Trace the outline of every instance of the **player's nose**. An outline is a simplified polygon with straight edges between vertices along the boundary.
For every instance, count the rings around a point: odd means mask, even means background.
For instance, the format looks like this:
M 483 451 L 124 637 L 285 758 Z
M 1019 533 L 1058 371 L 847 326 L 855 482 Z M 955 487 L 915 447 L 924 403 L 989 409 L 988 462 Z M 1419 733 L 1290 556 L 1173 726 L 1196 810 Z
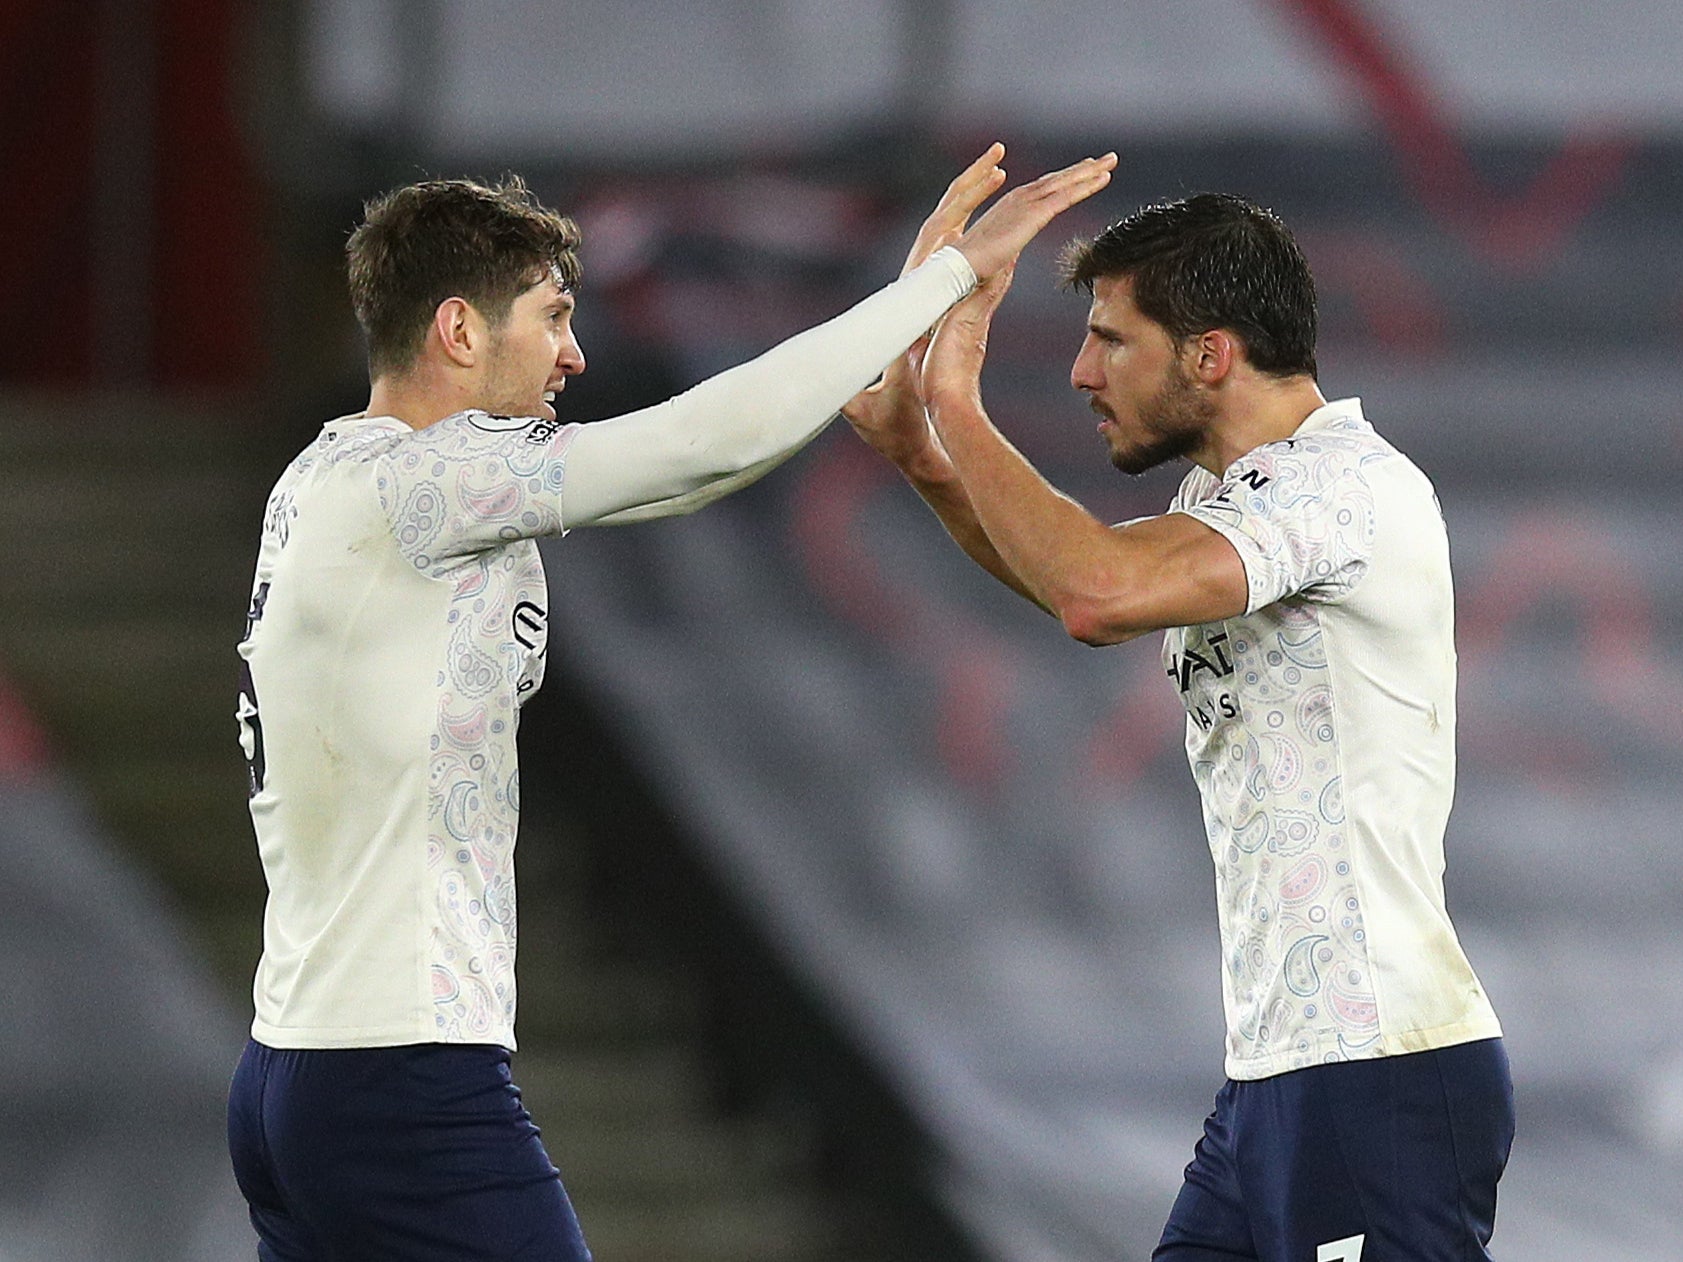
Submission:
M 1083 344 L 1072 365 L 1070 373 L 1070 382 L 1073 388 L 1079 391 L 1094 391 L 1102 388 L 1103 380 L 1098 357 L 1092 339 L 1088 338 Z
M 575 335 L 569 333 L 558 349 L 557 366 L 562 376 L 575 376 L 583 373 L 586 367 L 586 359 L 580 343 Z

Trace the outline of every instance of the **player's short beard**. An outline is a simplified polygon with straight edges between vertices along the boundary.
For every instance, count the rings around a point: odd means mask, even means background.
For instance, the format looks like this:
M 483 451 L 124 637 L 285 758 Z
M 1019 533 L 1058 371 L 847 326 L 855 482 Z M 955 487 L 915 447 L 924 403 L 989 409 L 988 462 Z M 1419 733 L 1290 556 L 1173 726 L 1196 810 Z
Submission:
M 1122 472 L 1136 476 L 1169 461 L 1186 457 L 1201 445 L 1216 414 L 1214 403 L 1199 391 L 1176 359 L 1170 363 L 1158 393 L 1139 407 L 1136 419 L 1144 437 L 1126 450 L 1110 448 L 1111 463 Z
M 520 365 L 508 352 L 499 329 L 493 329 L 486 374 L 476 406 L 495 415 L 522 416 L 532 414 L 533 409 L 519 371 Z

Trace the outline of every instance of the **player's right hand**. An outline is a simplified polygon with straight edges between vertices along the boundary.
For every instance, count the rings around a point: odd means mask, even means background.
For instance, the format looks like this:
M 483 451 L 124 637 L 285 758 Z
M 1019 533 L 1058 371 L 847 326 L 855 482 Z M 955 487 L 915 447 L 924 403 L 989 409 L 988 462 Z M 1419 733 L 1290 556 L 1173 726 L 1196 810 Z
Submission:
M 1106 186 L 1117 163 L 1117 155 L 1113 152 L 1094 158 L 1088 158 L 1009 191 L 996 201 L 956 243 L 981 282 L 1013 264 L 1025 246 L 1057 215 Z
M 916 385 L 928 340 L 925 336 L 891 364 L 880 379 L 843 406 L 842 414 L 872 447 L 897 463 L 915 456 L 928 441 L 926 416 Z M 996 141 L 951 182 L 936 206 L 923 223 L 907 256 L 901 275 L 911 272 L 943 246 L 957 243 L 976 209 L 1002 185 L 1006 177 L 999 163 L 1005 152 L 1004 145 Z

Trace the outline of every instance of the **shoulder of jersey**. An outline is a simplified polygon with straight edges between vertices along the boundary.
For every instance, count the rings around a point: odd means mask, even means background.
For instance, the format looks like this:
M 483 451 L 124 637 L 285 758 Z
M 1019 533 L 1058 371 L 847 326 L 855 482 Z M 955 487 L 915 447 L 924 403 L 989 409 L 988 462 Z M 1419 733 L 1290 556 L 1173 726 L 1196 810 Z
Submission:
M 484 433 L 502 435 L 524 432 L 524 442 L 535 445 L 546 443 L 564 427 L 564 422 L 537 417 L 520 417 L 491 413 L 479 410 L 469 410 L 458 414 L 467 425 Z
M 1363 459 L 1377 451 L 1391 451 L 1390 444 L 1367 425 L 1353 424 L 1341 425 L 1304 435 L 1288 437 L 1265 444 L 1240 459 L 1247 460 L 1254 456 L 1266 460 L 1317 457 L 1342 451 Z

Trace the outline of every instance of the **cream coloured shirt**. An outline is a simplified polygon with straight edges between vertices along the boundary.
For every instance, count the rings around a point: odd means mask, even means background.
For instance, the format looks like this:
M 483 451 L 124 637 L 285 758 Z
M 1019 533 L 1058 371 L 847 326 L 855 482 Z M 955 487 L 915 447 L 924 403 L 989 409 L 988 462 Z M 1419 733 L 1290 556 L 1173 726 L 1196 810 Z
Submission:
M 467 412 L 417 431 L 390 417 L 356 415 L 331 422 L 282 474 L 267 503 L 242 655 L 238 724 L 250 771 L 251 813 L 268 888 L 252 1036 L 279 1048 L 369 1047 L 428 1042 L 514 1044 L 516 924 L 514 853 L 521 793 L 515 741 L 520 707 L 541 685 L 547 648 L 547 586 L 535 538 L 577 526 L 686 512 L 750 480 L 798 448 L 975 283 L 968 261 L 952 248 L 835 319 L 656 408 L 585 426 Z
M 1456 662 L 1448 542 L 1437 500 L 1428 479 L 1366 423 L 1357 399 L 1323 405 L 1288 439 L 1259 447 L 1233 463 L 1221 479 L 1194 467 L 1171 506 L 1215 528 L 1237 548 L 1247 575 L 1250 602 L 1242 617 L 1166 632 L 1162 663 L 1187 708 L 1186 748 L 1201 798 L 1216 875 L 1229 1078 L 1255 1079 L 1319 1063 L 1425 1050 L 1498 1035 L 1501 1029 L 1445 911 L 1443 838 L 1454 790 Z

